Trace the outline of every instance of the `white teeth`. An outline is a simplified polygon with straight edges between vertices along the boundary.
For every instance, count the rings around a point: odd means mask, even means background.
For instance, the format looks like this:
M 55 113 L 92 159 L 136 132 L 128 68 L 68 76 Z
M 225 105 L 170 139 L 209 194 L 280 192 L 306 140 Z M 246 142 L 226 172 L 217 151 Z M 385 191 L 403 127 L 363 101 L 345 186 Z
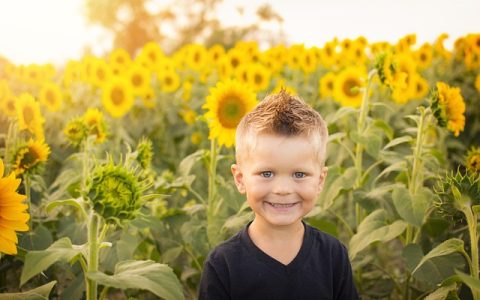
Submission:
M 286 208 L 291 207 L 295 205 L 295 203 L 285 204 L 271 203 L 269 201 L 269 205 L 270 204 L 274 207 L 277 208 Z

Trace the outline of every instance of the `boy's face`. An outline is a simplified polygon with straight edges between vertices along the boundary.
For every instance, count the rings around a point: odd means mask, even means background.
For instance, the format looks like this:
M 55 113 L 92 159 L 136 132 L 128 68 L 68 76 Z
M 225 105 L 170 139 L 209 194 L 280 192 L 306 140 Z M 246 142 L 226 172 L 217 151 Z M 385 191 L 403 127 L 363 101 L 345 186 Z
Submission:
M 278 135 L 262 134 L 257 137 L 256 147 L 238 164 L 232 165 L 232 172 L 239 192 L 246 194 L 247 202 L 255 213 L 256 221 L 266 222 L 268 225 L 281 226 L 296 224 L 309 212 L 313 209 L 317 196 L 322 189 L 328 169 L 321 166 L 314 147 L 305 136 L 286 137 Z

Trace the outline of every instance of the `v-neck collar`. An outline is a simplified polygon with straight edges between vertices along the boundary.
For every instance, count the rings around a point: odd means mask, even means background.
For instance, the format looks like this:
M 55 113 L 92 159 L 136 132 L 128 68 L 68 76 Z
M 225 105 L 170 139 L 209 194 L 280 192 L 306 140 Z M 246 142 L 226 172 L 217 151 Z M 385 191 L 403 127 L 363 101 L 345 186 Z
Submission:
M 273 271 L 280 274 L 289 274 L 298 270 L 302 267 L 304 263 L 310 252 L 312 246 L 311 237 L 312 239 L 311 229 L 302 221 L 304 228 L 304 234 L 302 243 L 301 247 L 299 251 L 295 257 L 289 264 L 285 265 L 267 254 L 254 244 L 250 237 L 248 233 L 248 228 L 252 222 L 251 220 L 244 228 L 241 233 L 241 238 L 249 251 L 255 255 L 257 259 L 261 261 L 269 267 Z

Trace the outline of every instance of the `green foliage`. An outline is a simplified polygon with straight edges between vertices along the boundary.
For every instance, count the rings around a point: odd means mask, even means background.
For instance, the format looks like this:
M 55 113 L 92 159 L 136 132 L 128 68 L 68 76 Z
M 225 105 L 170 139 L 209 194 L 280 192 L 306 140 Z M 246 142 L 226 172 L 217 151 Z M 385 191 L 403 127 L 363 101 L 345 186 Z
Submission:
M 112 287 L 124 289 L 145 289 L 164 299 L 171 300 L 184 299 L 183 293 L 181 288 L 181 284 L 171 269 L 167 266 L 163 264 L 159 264 L 152 261 L 141 261 L 125 260 L 118 263 L 115 267 L 115 271 L 113 275 L 108 275 L 100 272 L 87 273 L 88 278 L 95 280 L 102 285 Z

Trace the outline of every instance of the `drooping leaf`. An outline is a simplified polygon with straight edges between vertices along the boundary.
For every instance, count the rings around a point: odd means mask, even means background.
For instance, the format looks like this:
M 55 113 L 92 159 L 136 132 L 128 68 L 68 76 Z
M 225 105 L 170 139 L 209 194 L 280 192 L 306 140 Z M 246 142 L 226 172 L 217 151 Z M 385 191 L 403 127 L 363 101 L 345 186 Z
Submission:
M 43 271 L 49 267 L 53 264 L 58 261 L 71 261 L 75 256 L 80 255 L 82 251 L 80 246 L 73 246 L 69 238 L 63 238 L 56 241 L 51 246 L 44 250 L 40 251 L 31 251 L 26 254 L 24 267 L 21 274 L 20 285 L 22 285 L 35 275 Z
M 392 223 L 388 223 L 386 213 L 384 209 L 378 209 L 367 216 L 359 226 L 357 232 L 350 241 L 349 246 L 349 251 L 350 259 L 353 260 L 358 253 L 374 242 L 387 242 L 397 237 L 404 231 L 407 226 L 407 223 L 401 220 L 397 220 Z
M 464 253 L 464 242 L 459 239 L 453 238 L 443 242 L 437 246 L 424 256 L 413 270 L 412 275 L 426 262 L 431 259 L 435 257 L 447 255 L 456 252 Z
M 101 272 L 90 272 L 86 275 L 89 279 L 97 281 L 101 285 L 124 289 L 142 289 L 147 290 L 162 298 L 169 300 L 184 299 L 182 287 L 178 279 L 175 275 L 171 268 L 164 264 L 156 263 L 152 261 L 141 261 L 129 260 L 127 261 L 122 261 L 117 264 L 113 275 L 108 275 Z

